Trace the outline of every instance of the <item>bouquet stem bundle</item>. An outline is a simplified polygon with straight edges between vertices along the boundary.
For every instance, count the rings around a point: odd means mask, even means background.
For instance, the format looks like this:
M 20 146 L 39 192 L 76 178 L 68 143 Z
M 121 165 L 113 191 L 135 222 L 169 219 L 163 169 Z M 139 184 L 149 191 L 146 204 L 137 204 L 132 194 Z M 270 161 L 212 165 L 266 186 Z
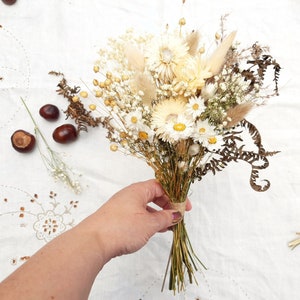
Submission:
M 191 141 L 188 140 L 179 142 L 175 147 L 175 149 L 169 149 L 172 154 L 168 158 L 162 165 L 156 166 L 156 178 L 162 185 L 171 202 L 170 203 L 170 207 L 179 211 L 182 216 L 182 220 L 177 224 L 173 226 L 173 240 L 167 265 L 166 272 L 162 287 L 163 291 L 167 274 L 169 271 L 169 289 L 178 292 L 185 290 L 185 273 L 187 273 L 189 283 L 197 282 L 194 274 L 198 269 L 199 264 L 206 269 L 206 268 L 196 255 L 191 244 L 184 220 L 184 214 L 186 206 L 186 202 L 193 176 L 192 176 L 196 166 L 203 156 L 202 151 L 198 152 L 196 156 L 189 155 L 189 150 Z
M 174 292 L 179 291 L 179 292 L 185 289 L 185 273 L 187 273 L 189 283 L 197 282 L 196 278 L 194 274 L 198 269 L 199 262 L 206 270 L 206 268 L 204 265 L 199 259 L 195 253 L 193 249 L 192 245 L 189 239 L 185 224 L 183 218 L 180 222 L 173 227 L 173 242 L 171 248 L 165 276 L 163 283 L 162 290 L 163 290 L 168 270 L 170 270 L 169 275 L 169 290 L 173 290 Z

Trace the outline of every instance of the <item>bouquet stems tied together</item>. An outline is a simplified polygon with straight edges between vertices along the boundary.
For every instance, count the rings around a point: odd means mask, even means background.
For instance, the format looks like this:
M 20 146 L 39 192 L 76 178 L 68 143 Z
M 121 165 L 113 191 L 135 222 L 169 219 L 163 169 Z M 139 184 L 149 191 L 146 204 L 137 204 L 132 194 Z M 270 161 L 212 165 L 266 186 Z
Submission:
M 202 262 L 198 258 L 194 251 L 187 232 L 184 220 L 184 215 L 188 194 L 192 180 L 194 170 L 198 165 L 204 153 L 203 149 L 194 156 L 190 156 L 189 149 L 192 144 L 191 140 L 181 141 L 173 147 L 165 143 L 165 145 L 169 152 L 169 159 L 151 167 L 156 170 L 155 175 L 157 179 L 163 187 L 171 202 L 170 204 L 172 208 L 178 210 L 183 216 L 181 221 L 172 227 L 173 233 L 173 240 L 162 289 L 163 290 L 167 273 L 169 268 L 169 289 L 175 291 L 181 291 L 185 289 L 185 282 L 184 277 L 187 272 L 189 283 L 197 282 L 194 274 L 198 269 L 199 263 L 206 269 Z M 178 162 L 183 162 L 179 164 Z

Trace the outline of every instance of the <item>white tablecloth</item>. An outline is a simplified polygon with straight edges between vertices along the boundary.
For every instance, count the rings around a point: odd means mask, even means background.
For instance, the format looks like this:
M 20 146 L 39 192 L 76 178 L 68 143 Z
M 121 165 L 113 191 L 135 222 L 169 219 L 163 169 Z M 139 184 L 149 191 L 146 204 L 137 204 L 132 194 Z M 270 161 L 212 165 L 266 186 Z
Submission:
M 103 128 L 90 129 L 88 133 L 82 133 L 78 141 L 69 145 L 61 145 L 54 142 L 51 137 L 53 129 L 66 121 L 62 115 L 58 121 L 50 123 L 40 117 L 37 110 L 46 103 L 54 103 L 62 110 L 66 110 L 67 102 L 55 92 L 58 79 L 47 74 L 52 70 L 63 72 L 72 83 L 91 82 L 93 75 L 92 65 L 97 58 L 97 50 L 104 45 L 108 37 L 123 33 L 125 29 L 131 27 L 154 33 L 160 32 L 165 24 L 175 27 L 180 17 L 184 15 L 190 29 L 199 29 L 204 36 L 213 35 L 219 28 L 220 16 L 230 12 L 226 26 L 228 30 L 238 30 L 237 39 L 246 47 L 257 41 L 270 46 L 272 54 L 282 66 L 280 81 L 280 96 L 270 99 L 267 105 L 259 108 L 248 117 L 257 126 L 262 136 L 266 150 L 281 150 L 280 154 L 270 158 L 270 167 L 262 172 L 261 177 L 271 180 L 271 187 L 267 192 L 257 193 L 249 187 L 249 165 L 233 163 L 221 173 L 207 176 L 192 186 L 190 196 L 194 208 L 186 217 L 186 222 L 195 251 L 209 269 L 197 272 L 198 285 L 188 285 L 186 292 L 175 296 L 166 289 L 162 294 L 160 290 L 171 242 L 171 233 L 159 234 L 152 238 L 148 245 L 137 253 L 115 259 L 106 265 L 95 282 L 89 299 L 126 299 L 135 300 L 162 299 L 217 300 L 221 299 L 256 300 L 260 299 L 277 300 L 300 300 L 300 246 L 292 251 L 287 245 L 300 229 L 300 142 L 299 137 L 300 117 L 300 64 L 299 60 L 300 4 L 299 0 L 261 0 L 243 1 L 237 0 L 217 1 L 187 0 L 183 7 L 180 0 L 123 1 L 117 0 L 53 0 L 49 1 L 19 0 L 12 6 L 7 6 L 0 2 L 0 106 L 1 110 L 0 125 L 0 280 L 12 272 L 55 235 L 73 226 L 97 208 L 115 192 L 130 183 L 152 178 L 153 174 L 144 162 L 110 151 Z M 77 195 L 49 175 L 37 150 L 28 154 L 20 154 L 12 149 L 9 136 L 18 128 L 33 132 L 33 124 L 19 98 L 24 98 L 39 126 L 52 148 L 63 154 L 63 158 L 76 173 L 81 174 L 82 193 Z M 49 235 L 43 231 L 46 216 L 51 216 L 59 225 L 56 232 Z

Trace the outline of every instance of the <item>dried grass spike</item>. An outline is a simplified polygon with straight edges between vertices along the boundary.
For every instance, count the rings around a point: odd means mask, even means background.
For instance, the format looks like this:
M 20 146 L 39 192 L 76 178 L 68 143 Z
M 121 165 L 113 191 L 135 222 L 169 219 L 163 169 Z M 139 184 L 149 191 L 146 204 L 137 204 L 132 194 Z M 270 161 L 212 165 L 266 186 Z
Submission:
M 208 64 L 213 75 L 217 75 L 221 70 L 225 62 L 225 58 L 228 51 L 232 45 L 233 42 L 236 35 L 236 31 L 230 33 L 222 42 L 220 45 L 214 52 L 208 60 L 207 64 Z
M 246 102 L 235 106 L 236 107 L 230 108 L 227 112 L 227 117 L 225 121 L 227 122 L 225 128 L 229 128 L 234 126 L 238 124 L 241 120 L 243 120 L 250 110 L 253 108 L 254 104 L 250 102 Z
M 155 101 L 156 99 L 156 87 L 154 83 L 146 74 L 138 72 L 135 76 L 134 85 L 137 90 L 138 91 L 142 91 L 143 93 L 142 100 L 145 105 L 151 106 L 152 101 Z
M 145 59 L 143 53 L 136 47 L 130 44 L 126 44 L 125 47 L 124 52 L 126 57 L 128 61 L 128 66 L 133 70 L 143 72 L 145 67 Z
M 196 55 L 198 48 L 199 41 L 200 39 L 200 35 L 198 31 L 192 31 L 186 38 L 186 42 L 189 48 L 188 53 L 193 56 Z

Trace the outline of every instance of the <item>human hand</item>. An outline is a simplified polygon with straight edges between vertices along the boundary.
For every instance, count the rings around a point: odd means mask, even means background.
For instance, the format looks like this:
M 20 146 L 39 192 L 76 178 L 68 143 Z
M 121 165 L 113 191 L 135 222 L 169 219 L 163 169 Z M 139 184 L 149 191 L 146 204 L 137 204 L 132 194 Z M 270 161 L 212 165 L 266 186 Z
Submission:
M 160 184 L 155 180 L 148 180 L 148 181 L 136 183 L 129 186 L 118 192 L 109 199 L 92 217 L 96 223 L 99 231 L 99 237 L 101 248 L 105 250 L 107 260 L 113 257 L 134 252 L 142 248 L 155 233 L 165 231 L 173 225 L 179 222 L 182 217 L 180 212 L 170 208 L 170 204 L 169 200 Z M 152 202 L 162 209 L 158 210 L 148 205 Z M 191 202 L 187 200 L 186 210 L 191 210 Z
M 95 278 L 104 265 L 113 257 L 134 252 L 144 246 L 154 233 L 164 231 L 181 220 L 181 214 L 174 209 L 170 209 L 169 200 L 161 186 L 155 179 L 133 184 L 123 189 L 110 198 L 106 203 L 93 214 L 89 216 L 76 226 L 60 235 L 44 246 L 0 285 L 0 298 L 11 299 L 87 299 Z M 150 206 L 150 202 L 162 209 L 157 210 Z M 187 200 L 186 210 L 191 210 L 191 204 Z

